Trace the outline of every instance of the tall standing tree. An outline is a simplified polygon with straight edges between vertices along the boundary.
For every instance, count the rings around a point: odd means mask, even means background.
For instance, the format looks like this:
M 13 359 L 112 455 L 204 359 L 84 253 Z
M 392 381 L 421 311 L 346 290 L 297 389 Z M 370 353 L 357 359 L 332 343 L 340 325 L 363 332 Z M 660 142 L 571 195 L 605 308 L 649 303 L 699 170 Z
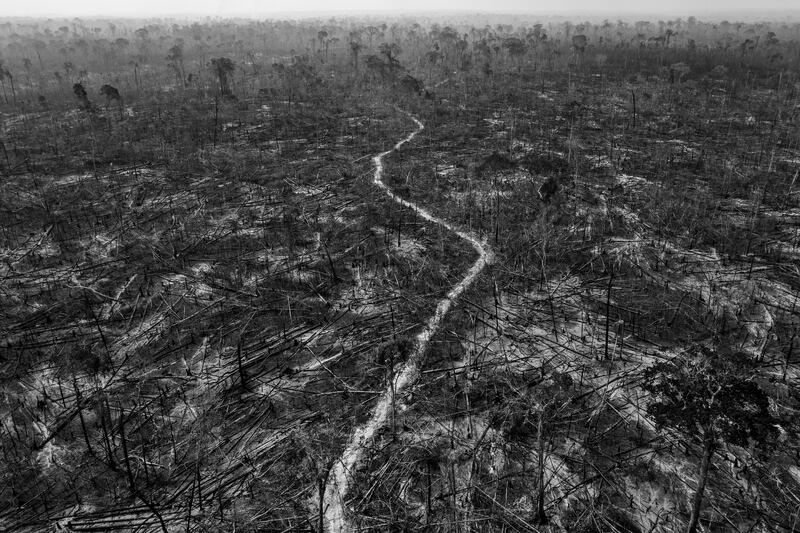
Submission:
M 139 28 L 134 32 L 138 39 L 138 45 L 140 53 L 143 57 L 147 58 L 151 42 L 149 35 L 149 31 L 145 28 Z
M 73 92 L 76 97 L 81 103 L 86 110 L 90 110 L 91 104 L 88 98 L 88 95 L 85 89 L 81 83 L 75 83 L 73 86 Z
M 106 110 L 112 101 L 116 101 L 119 109 L 120 117 L 122 119 L 122 99 L 118 89 L 108 84 L 104 84 L 99 91 L 101 95 L 105 96 L 106 100 Z
M 350 50 L 351 55 L 353 59 L 353 66 L 356 71 L 358 70 L 358 60 L 360 51 L 363 49 L 363 44 L 358 39 L 354 39 L 352 33 L 350 39 L 348 42 Z
M 124 56 L 126 51 L 131 43 L 127 39 L 123 38 L 118 38 L 113 42 L 113 46 L 115 50 L 120 56 Z
M 379 51 L 381 55 L 385 56 L 387 60 L 390 64 L 398 63 L 397 57 L 401 51 L 400 46 L 396 43 L 381 43 L 379 47 Z
M 521 62 L 527 51 L 527 47 L 523 41 L 516 37 L 511 37 L 504 40 L 502 46 L 507 50 L 509 55 L 517 65 L 517 70 L 521 71 Z
M 185 87 L 185 77 L 184 62 L 183 43 L 181 42 L 176 42 L 169 50 L 166 58 L 170 67 L 175 73 L 181 87 Z
M 403 68 L 397 58 L 401 51 L 400 46 L 396 43 L 381 43 L 379 46 L 379 53 L 386 58 L 386 63 L 385 71 L 386 75 L 393 80 L 396 78 L 396 73 Z
M 63 65 L 64 70 L 68 81 L 71 81 L 71 73 L 75 71 L 73 70 L 75 69 L 74 64 L 70 61 L 66 61 Z
M 322 50 L 325 44 L 326 38 L 327 40 L 329 33 L 325 30 L 320 30 L 317 35 L 318 43 L 319 41 L 320 50 Z
M 12 99 L 15 106 L 17 102 L 16 99 L 16 91 L 14 83 L 14 79 L 12 73 L 7 69 L 0 71 L 0 76 L 4 76 L 5 78 L 9 80 L 10 87 L 12 92 Z
M 441 59 L 441 53 L 437 50 L 433 50 L 426 52 L 425 56 L 424 56 L 428 66 L 428 78 L 431 79 L 432 77 L 432 72 L 434 67 Z
M 371 51 L 371 48 L 372 50 L 374 37 L 379 34 L 380 34 L 380 30 L 378 27 L 370 25 L 370 26 L 366 27 L 364 31 L 367 33 L 369 40 L 369 45 Z
M 229 75 L 233 73 L 235 69 L 235 63 L 227 57 L 211 58 L 211 69 L 217 77 L 219 82 L 220 92 L 222 95 L 226 95 L 230 94 Z
M 582 34 L 572 36 L 572 47 L 574 54 L 578 57 L 582 57 L 588 45 L 588 40 L 586 36 Z
M 42 62 L 41 52 L 45 50 L 47 46 L 45 42 L 41 40 L 35 40 L 33 43 L 34 50 L 35 50 L 40 68 L 42 72 L 44 71 L 43 60 Z
M 2 90 L 5 103 L 7 104 L 9 103 L 6 91 L 5 82 L 5 72 L 6 72 L 2 63 L 1 61 L 0 64 L 0 87 L 2 87 Z
M 31 60 L 29 58 L 25 57 L 22 62 L 23 62 L 23 66 L 26 72 L 26 77 L 27 83 L 29 90 L 32 90 L 33 86 L 31 81 L 30 72 L 32 64 Z
M 692 500 L 690 516 L 686 529 L 686 533 L 696 533 L 698 525 L 704 493 L 715 452 L 725 443 L 741 446 L 752 444 L 764 451 L 778 433 L 776 422 L 769 409 L 769 398 L 754 380 L 756 369 L 751 360 L 744 354 L 696 346 L 686 355 L 653 365 L 645 371 L 643 388 L 651 394 L 655 401 L 648 408 L 648 412 L 654 419 L 658 428 L 669 427 L 680 430 L 691 439 L 698 440 L 702 448 L 697 484 Z

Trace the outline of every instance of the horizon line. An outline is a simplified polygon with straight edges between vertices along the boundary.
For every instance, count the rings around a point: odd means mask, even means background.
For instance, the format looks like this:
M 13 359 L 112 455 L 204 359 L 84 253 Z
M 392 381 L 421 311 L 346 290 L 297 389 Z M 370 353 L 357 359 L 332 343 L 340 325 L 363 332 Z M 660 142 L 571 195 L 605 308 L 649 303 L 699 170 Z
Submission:
M 745 8 L 727 10 L 711 9 L 701 9 L 681 11 L 659 10 L 586 10 L 579 9 L 565 10 L 506 10 L 502 11 L 480 10 L 464 10 L 455 8 L 421 9 L 413 10 L 391 9 L 378 9 L 365 10 L 361 9 L 338 9 L 315 10 L 311 9 L 235 12 L 227 13 L 211 13 L 184 11 L 145 14 L 127 13 L 112 14 L 106 13 L 80 14 L 55 13 L 7 15 L 0 13 L 0 17 L 8 19 L 99 18 L 134 19 L 171 18 L 200 18 L 245 19 L 287 17 L 310 18 L 338 15 L 350 17 L 384 15 L 411 17 L 420 16 L 427 17 L 439 15 L 480 16 L 499 16 L 592 17 L 599 16 L 617 18 L 635 16 L 659 16 L 696 17 L 701 16 L 719 18 L 733 15 L 771 17 L 787 17 L 800 16 L 800 8 L 788 9 L 775 8 L 771 9 Z

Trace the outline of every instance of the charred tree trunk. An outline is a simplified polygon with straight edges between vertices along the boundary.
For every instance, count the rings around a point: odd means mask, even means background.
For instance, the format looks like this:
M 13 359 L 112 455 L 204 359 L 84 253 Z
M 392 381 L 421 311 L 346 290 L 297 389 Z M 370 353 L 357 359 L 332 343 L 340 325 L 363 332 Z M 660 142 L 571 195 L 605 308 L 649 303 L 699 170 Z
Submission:
M 246 391 L 248 390 L 247 383 L 247 378 L 245 370 L 243 366 L 242 355 L 242 344 L 240 339 L 237 345 L 237 363 L 240 379 L 240 383 L 242 388 Z
M 545 493 L 544 474 L 544 437 L 543 433 L 544 425 L 544 408 L 542 407 L 539 412 L 537 428 L 537 441 L 538 463 L 538 483 L 537 506 L 537 524 L 545 526 L 549 521 L 544 508 Z
M 700 515 L 700 511 L 704 492 L 707 481 L 708 473 L 710 465 L 714 452 L 714 448 L 715 442 L 713 436 L 707 434 L 704 439 L 704 446 L 699 475 L 697 488 L 692 500 L 692 506 L 690 518 L 687 528 L 687 533 L 696 533 Z
M 614 276 L 613 264 L 610 269 L 609 280 L 607 289 L 606 310 L 605 336 L 604 361 L 609 359 L 608 349 L 609 341 L 610 310 L 610 304 L 612 288 Z

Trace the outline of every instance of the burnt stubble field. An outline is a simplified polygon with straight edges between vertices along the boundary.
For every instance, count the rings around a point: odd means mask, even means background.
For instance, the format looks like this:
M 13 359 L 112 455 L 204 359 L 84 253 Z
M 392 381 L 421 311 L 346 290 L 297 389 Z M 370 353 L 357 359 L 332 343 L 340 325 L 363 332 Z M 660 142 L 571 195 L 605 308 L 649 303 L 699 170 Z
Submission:
M 0 23 L 0 531 L 353 531 L 788 532 L 800 529 L 800 380 L 800 24 L 788 22 L 577 20 L 454 16 L 450 19 L 185 20 L 23 19 Z

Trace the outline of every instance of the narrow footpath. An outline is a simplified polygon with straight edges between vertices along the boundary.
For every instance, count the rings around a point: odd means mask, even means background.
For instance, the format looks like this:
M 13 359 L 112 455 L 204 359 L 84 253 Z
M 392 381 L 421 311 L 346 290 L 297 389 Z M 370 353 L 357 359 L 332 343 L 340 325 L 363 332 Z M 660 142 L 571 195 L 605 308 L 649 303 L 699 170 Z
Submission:
M 384 166 L 383 159 L 409 142 L 424 129 L 423 123 L 413 116 L 409 115 L 418 128 L 401 140 L 391 149 L 372 157 L 375 168 L 373 182 L 395 202 L 413 210 L 421 217 L 452 232 L 475 249 L 480 255 L 462 280 L 452 288 L 446 296 L 438 302 L 434 315 L 429 318 L 415 340 L 415 348 L 395 378 L 394 383 L 387 386 L 376 405 L 368 422 L 355 430 L 341 456 L 334 464 L 328 478 L 324 498 L 325 506 L 324 519 L 328 533 L 348 532 L 353 530 L 346 514 L 344 499 L 348 492 L 353 473 L 379 429 L 385 426 L 390 417 L 394 397 L 416 382 L 419 375 L 419 365 L 431 339 L 437 332 L 454 302 L 471 286 L 494 257 L 486 241 L 482 241 L 473 233 L 460 230 L 421 207 L 397 195 L 383 181 Z

